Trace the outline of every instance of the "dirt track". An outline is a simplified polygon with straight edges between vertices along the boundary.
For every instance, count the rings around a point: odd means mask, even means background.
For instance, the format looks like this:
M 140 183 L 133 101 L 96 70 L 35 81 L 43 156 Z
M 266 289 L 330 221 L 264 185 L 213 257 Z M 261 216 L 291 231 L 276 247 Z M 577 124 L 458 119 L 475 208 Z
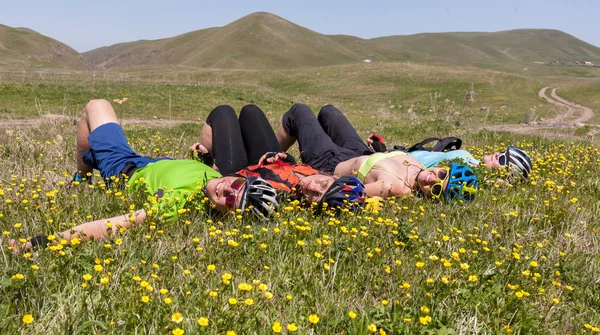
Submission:
M 62 115 L 48 114 L 39 118 L 31 119 L 0 119 L 0 128 L 6 128 L 24 126 L 29 126 L 34 127 L 53 122 L 71 122 L 76 123 L 80 120 L 74 117 Z M 121 119 L 121 124 L 126 126 L 137 125 L 162 126 L 174 126 L 187 123 L 199 123 L 199 121 L 189 120 L 177 120 L 155 119 L 138 119 L 133 118 L 129 119 Z
M 529 123 L 477 127 L 483 129 L 495 131 L 505 131 L 523 134 L 533 134 L 548 137 L 559 137 L 572 139 L 578 137 L 571 134 L 567 134 L 562 132 L 557 132 L 557 130 L 572 129 L 582 127 L 586 125 L 585 123 L 594 117 L 594 111 L 587 107 L 566 100 L 560 97 L 556 93 L 556 88 L 553 88 L 549 98 L 546 94 L 548 87 L 544 87 L 538 93 L 539 97 L 554 105 L 561 110 L 565 110 L 552 117 L 533 121 Z M 595 130 L 591 133 L 595 134 Z

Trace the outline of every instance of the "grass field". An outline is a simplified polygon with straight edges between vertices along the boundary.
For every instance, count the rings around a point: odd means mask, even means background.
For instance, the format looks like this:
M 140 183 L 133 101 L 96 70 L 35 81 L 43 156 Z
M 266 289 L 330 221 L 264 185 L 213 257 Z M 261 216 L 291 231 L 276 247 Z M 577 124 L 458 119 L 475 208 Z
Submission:
M 523 117 L 532 106 L 538 106 L 538 81 L 510 75 L 407 64 L 359 68 L 345 66 L 298 71 L 254 72 L 250 71 L 173 73 L 156 72 L 110 73 L 96 80 L 79 74 L 42 80 L 38 74 L 14 75 L 0 85 L 2 118 L 34 117 L 46 113 L 77 115 L 89 97 L 130 98 L 115 108 L 124 117 L 203 119 L 213 106 L 227 102 L 237 108 L 251 101 L 266 109 L 273 124 L 294 101 L 305 101 L 315 108 L 328 101 L 340 105 L 364 136 L 373 126 L 381 129 L 390 143 L 411 143 L 430 135 L 459 134 L 475 157 L 505 148 L 508 143 L 523 146 L 534 159 L 535 172 L 530 182 L 508 186 L 499 172 L 477 171 L 483 187 L 471 204 L 437 203 L 415 197 L 388 199 L 380 212 L 342 213 L 339 217 L 318 216 L 291 203 L 283 204 L 277 217 L 267 223 L 251 219 L 243 224 L 235 216 L 211 217 L 193 208 L 173 223 L 150 217 L 146 224 L 100 242 L 83 242 L 14 256 L 8 248 L 8 239 L 26 239 L 38 234 L 53 234 L 77 224 L 144 208 L 145 198 L 104 185 L 96 176 L 93 185 L 66 186 L 75 168 L 74 123 L 56 121 L 32 127 L 2 126 L 0 133 L 0 231 L 0 327 L 1 333 L 112 334 L 148 333 L 171 334 L 256 334 L 285 333 L 314 334 L 453 334 L 476 333 L 550 334 L 600 332 L 600 240 L 598 236 L 600 148 L 590 141 L 568 141 L 503 133 L 464 131 L 471 125 L 486 122 L 511 122 Z M 131 146 L 143 155 L 186 158 L 185 147 L 197 140 L 201 125 L 189 123 L 173 127 L 125 127 Z M 511 106 L 503 115 L 490 113 L 487 120 L 480 112 L 445 107 L 446 98 L 462 106 L 462 97 L 473 81 L 478 105 Z M 409 106 L 414 105 L 415 118 L 408 115 Z

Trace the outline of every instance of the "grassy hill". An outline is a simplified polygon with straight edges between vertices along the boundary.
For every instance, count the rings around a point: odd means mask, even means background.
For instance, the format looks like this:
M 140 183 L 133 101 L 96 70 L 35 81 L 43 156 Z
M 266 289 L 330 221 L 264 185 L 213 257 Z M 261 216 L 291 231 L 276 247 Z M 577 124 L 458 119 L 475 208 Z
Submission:
M 402 36 L 391 36 L 372 39 L 367 41 L 385 47 L 376 49 L 383 55 L 394 59 L 398 51 L 413 52 L 419 55 L 425 60 L 443 60 L 475 62 L 490 61 L 550 61 L 554 60 L 569 61 L 577 60 L 600 59 L 600 48 L 594 46 L 578 39 L 573 36 L 557 30 L 539 29 L 519 29 L 489 33 L 479 32 L 429 33 Z
M 101 68 L 128 67 L 162 65 L 174 65 L 216 68 L 277 68 L 331 65 L 359 61 L 361 54 L 323 35 L 290 22 L 272 14 L 264 13 L 254 13 L 223 27 L 200 30 L 166 39 L 119 44 L 90 51 L 82 54 L 87 61 Z
M 13 28 L 8 26 L 0 25 L 0 65 L 47 68 L 64 68 L 81 70 L 90 68 L 77 51 L 62 43 L 53 39 L 26 28 Z
M 105 47 L 86 52 L 82 55 L 89 63 L 101 68 L 123 68 L 165 65 L 173 65 L 208 68 L 256 69 L 292 68 L 335 65 L 360 62 L 367 57 L 376 61 L 425 61 L 482 64 L 515 63 L 558 60 L 564 61 L 579 60 L 600 60 L 600 49 L 561 31 L 540 29 L 524 29 L 487 33 L 481 32 L 433 33 L 365 39 L 344 35 L 325 35 L 300 26 L 272 14 L 260 12 L 248 15 L 226 26 L 195 31 L 170 38 L 148 41 L 144 40 Z

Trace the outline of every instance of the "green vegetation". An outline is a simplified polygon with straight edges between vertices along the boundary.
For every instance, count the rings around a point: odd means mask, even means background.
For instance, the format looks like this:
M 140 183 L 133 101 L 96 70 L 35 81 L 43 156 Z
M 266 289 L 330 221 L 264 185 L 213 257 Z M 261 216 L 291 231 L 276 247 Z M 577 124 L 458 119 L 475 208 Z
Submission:
M 111 100 L 126 97 L 130 100 L 118 111 L 123 118 L 202 119 L 213 107 L 222 104 L 230 104 L 237 108 L 249 103 L 256 104 L 269 113 L 274 122 L 295 102 L 304 102 L 318 110 L 324 103 L 336 104 L 356 120 L 368 120 L 377 115 L 385 125 L 388 121 L 409 118 L 409 108 L 418 119 L 430 114 L 429 110 L 446 115 L 464 112 L 460 119 L 466 122 L 471 119 L 490 124 L 521 121 L 530 107 L 540 104 L 537 92 L 542 86 L 539 82 L 519 76 L 467 67 L 453 67 L 417 64 L 393 63 L 347 65 L 284 71 L 200 70 L 194 71 L 163 68 L 151 71 L 105 72 L 96 75 L 87 72 L 65 75 L 46 73 L 43 81 L 37 73 L 28 73 L 24 78 L 21 73 L 4 76 L 6 82 L 0 82 L 0 118 L 32 117 L 47 114 L 77 115 L 90 98 L 104 98 Z M 463 110 L 464 97 L 472 82 L 475 89 L 475 104 Z M 481 106 L 489 107 L 490 114 L 480 111 Z
M 484 33 L 434 33 L 364 39 L 342 35 L 326 35 L 304 28 L 270 13 L 253 13 L 223 27 L 204 29 L 165 39 L 124 43 L 92 50 L 82 54 L 87 61 L 101 68 L 123 68 L 174 65 L 190 67 L 240 69 L 276 69 L 323 66 L 362 62 L 365 58 L 371 58 L 375 61 L 394 62 L 402 61 L 423 62 L 469 63 L 484 67 L 500 64 L 519 64 L 513 69 L 531 66 L 534 62 L 547 61 L 600 60 L 600 48 L 596 47 L 560 31 L 539 29 L 526 29 Z
M 414 197 L 386 201 L 380 212 L 342 213 L 339 217 L 317 216 L 290 203 L 282 205 L 279 216 L 266 223 L 250 218 L 243 224 L 233 216 L 211 217 L 193 209 L 173 223 L 150 217 L 145 224 L 100 242 L 84 242 L 13 256 L 8 248 L 8 239 L 26 239 L 41 233 L 50 234 L 90 220 L 108 217 L 142 208 L 146 199 L 105 184 L 95 175 L 93 185 L 65 185 L 74 169 L 74 124 L 70 123 L 47 123 L 36 127 L 9 127 L 0 132 L 0 223 L 3 234 L 0 244 L 0 329 L 8 333 L 147 333 L 180 334 L 211 333 L 270 334 L 282 328 L 282 333 L 349 334 L 410 334 L 515 333 L 519 334 L 585 333 L 600 330 L 600 294 L 596 280 L 600 269 L 598 237 L 598 166 L 599 149 L 596 144 L 562 141 L 487 132 L 460 133 L 476 158 L 512 143 L 526 148 L 535 161 L 535 173 L 530 182 L 509 186 L 498 172 L 479 171 L 482 189 L 472 204 L 436 203 Z M 184 125 L 172 128 L 129 127 L 126 132 L 134 149 L 145 155 L 185 157 L 185 147 L 198 139 L 199 125 Z M 387 140 L 398 143 L 434 133 L 455 134 L 462 131 L 455 123 L 427 118 L 418 123 L 396 127 L 396 134 Z M 361 130 L 370 127 L 367 119 L 353 121 Z
M 74 70 L 81 70 L 91 68 L 80 56 L 79 53 L 66 45 L 51 38 L 47 37 L 27 28 L 13 28 L 6 26 L 0 24 L 0 66 L 20 67 L 37 68 L 62 68 Z

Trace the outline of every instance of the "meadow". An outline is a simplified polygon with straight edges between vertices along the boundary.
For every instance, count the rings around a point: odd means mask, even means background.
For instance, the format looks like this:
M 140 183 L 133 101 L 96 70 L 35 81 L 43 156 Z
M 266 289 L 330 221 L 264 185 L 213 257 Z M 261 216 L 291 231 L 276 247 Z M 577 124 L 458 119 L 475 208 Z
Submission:
M 345 66 L 288 71 L 232 71 L 103 73 L 97 77 L 80 73 L 48 76 L 37 73 L 4 74 L 0 89 L 2 125 L 0 129 L 0 293 L 0 334 L 145 334 L 292 334 L 462 334 L 467 333 L 552 334 L 600 332 L 600 240 L 598 236 L 600 208 L 600 149 L 594 138 L 566 140 L 475 130 L 474 125 L 519 122 L 534 108 L 546 111 L 550 108 L 537 98 L 540 81 L 496 72 L 409 64 L 393 64 L 361 68 Z M 481 188 L 473 203 L 438 203 L 415 197 L 388 199 L 381 210 L 371 208 L 355 213 L 345 211 L 338 216 L 315 214 L 293 202 L 282 204 L 276 217 L 267 222 L 249 219 L 242 224 L 239 215 L 208 216 L 199 202 L 173 223 L 151 216 L 145 224 L 98 242 L 83 241 L 67 246 L 56 233 L 80 223 L 134 211 L 148 205 L 145 198 L 94 177 L 92 184 L 68 185 L 75 168 L 74 123 L 71 119 L 48 120 L 32 126 L 14 126 L 7 120 L 36 117 L 49 113 L 75 117 L 89 98 L 129 99 L 114 108 L 122 118 L 181 119 L 184 123 L 170 127 L 124 124 L 132 148 L 144 155 L 185 158 L 187 145 L 197 141 L 202 121 L 215 105 L 226 103 L 238 108 L 252 102 L 265 109 L 274 126 L 292 102 L 302 101 L 314 108 L 331 101 L 345 111 L 363 137 L 377 127 L 391 144 L 410 144 L 432 135 L 459 135 L 475 157 L 506 148 L 508 143 L 522 146 L 533 158 L 535 171 L 528 182 L 508 184 L 502 171 L 477 170 Z M 57 244 L 48 249 L 13 255 L 8 245 L 9 239 L 25 240 L 39 234 L 49 235 Z M 477 93 L 476 107 L 462 109 L 464 94 L 472 82 Z M 479 105 L 495 107 L 489 114 L 478 110 Z

